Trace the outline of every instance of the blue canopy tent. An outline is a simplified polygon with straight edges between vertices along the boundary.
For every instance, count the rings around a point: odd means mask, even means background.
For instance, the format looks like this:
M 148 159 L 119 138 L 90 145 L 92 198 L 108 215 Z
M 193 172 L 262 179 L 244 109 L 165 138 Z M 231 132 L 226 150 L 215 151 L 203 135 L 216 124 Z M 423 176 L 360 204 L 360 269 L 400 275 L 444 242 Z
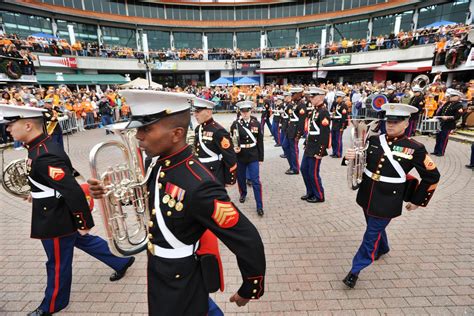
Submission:
M 210 85 L 215 86 L 224 86 L 232 85 L 232 81 L 229 80 L 223 77 L 220 77 L 220 78 L 211 82 Z
M 46 33 L 44 33 L 40 32 L 42 33 L 37 33 L 31 34 L 31 36 L 41 38 L 51 39 L 58 40 L 59 38 L 54 36 L 54 35 Z
M 458 23 L 450 21 L 442 20 L 441 21 L 435 22 L 420 28 L 421 29 L 438 28 L 442 26 L 453 25 Z
M 258 85 L 261 84 L 257 81 L 251 78 L 247 77 L 244 77 L 235 82 L 236 85 Z

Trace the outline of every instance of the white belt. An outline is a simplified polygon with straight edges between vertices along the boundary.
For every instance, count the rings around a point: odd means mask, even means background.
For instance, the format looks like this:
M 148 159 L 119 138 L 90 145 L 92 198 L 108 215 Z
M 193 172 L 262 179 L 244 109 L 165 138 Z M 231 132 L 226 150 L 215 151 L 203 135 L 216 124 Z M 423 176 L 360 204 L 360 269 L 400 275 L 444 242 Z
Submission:
M 188 257 L 193 255 L 195 251 L 199 246 L 199 242 L 195 245 L 197 246 L 191 245 L 186 245 L 185 247 L 175 248 L 176 249 L 170 248 L 163 248 L 157 245 L 153 244 L 153 255 L 159 257 L 169 259 L 176 259 Z
M 203 163 L 207 163 L 216 161 L 220 161 L 222 159 L 222 155 L 218 155 L 216 156 L 215 156 L 203 158 L 198 157 L 199 161 Z
M 406 177 L 402 178 L 389 177 L 383 176 L 378 175 L 380 174 L 375 174 L 373 173 L 367 169 L 365 169 L 364 172 L 367 176 L 371 178 L 372 180 L 377 181 L 389 183 L 405 183 L 406 181 Z
M 320 132 L 318 131 L 309 131 L 308 134 L 311 135 L 320 135 Z
M 242 148 L 251 148 L 256 146 L 256 144 L 254 143 L 252 144 L 243 144 L 239 146 Z
M 33 199 L 40 199 L 52 197 L 60 198 L 61 194 L 57 191 L 54 189 L 37 182 L 30 177 L 28 177 L 31 183 L 35 186 L 42 191 L 36 192 L 31 192 L 31 195 Z
M 300 120 L 298 119 L 290 119 L 291 122 L 297 122 Z

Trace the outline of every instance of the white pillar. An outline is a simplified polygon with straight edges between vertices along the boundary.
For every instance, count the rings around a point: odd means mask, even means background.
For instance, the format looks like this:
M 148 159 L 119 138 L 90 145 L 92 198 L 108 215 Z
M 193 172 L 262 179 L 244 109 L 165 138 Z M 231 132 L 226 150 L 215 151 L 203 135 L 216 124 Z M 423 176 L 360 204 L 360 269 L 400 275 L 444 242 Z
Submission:
M 469 9 L 469 13 L 466 18 L 466 25 L 469 25 L 473 23 L 474 15 L 474 0 L 471 0 L 470 2 Z
M 51 21 L 52 21 L 51 23 L 53 36 L 59 37 L 57 33 L 58 32 L 57 25 L 57 24 L 54 18 L 52 18 Z
M 145 55 L 146 56 L 148 56 L 149 51 L 147 35 L 144 31 L 142 34 L 142 48 Z
M 174 36 L 172 30 L 170 33 L 170 47 L 173 51 L 175 49 Z
M 260 86 L 264 86 L 264 74 L 262 73 L 260 73 Z
M 298 27 L 296 30 L 295 46 L 297 48 L 299 48 L 300 38 L 300 32 Z
M 204 33 L 202 33 L 202 44 L 204 55 L 204 60 L 208 60 L 208 38 L 206 34 Z
M 453 81 L 454 75 L 454 73 L 453 72 L 449 72 L 447 76 L 446 85 L 447 87 L 451 87 Z
M 370 18 L 368 24 L 367 40 L 368 39 L 370 39 L 372 37 L 373 33 L 373 18 Z
M 322 28 L 321 35 L 320 52 L 321 56 L 324 56 L 326 51 L 325 46 L 326 48 L 327 34 L 327 30 L 325 27 L 323 30 Z
M 414 11 L 412 19 L 412 31 L 415 31 L 418 27 L 418 20 L 419 12 L 419 8 L 416 8 Z
M 210 72 L 209 70 L 205 70 L 205 85 L 206 87 L 210 87 Z
M 142 34 L 142 30 L 136 29 L 135 35 L 136 39 L 136 47 L 137 51 L 141 51 L 143 50 L 142 47 L 142 40 L 141 36 Z
M 67 26 L 68 30 L 68 33 L 71 46 L 72 45 L 76 42 L 75 34 L 74 30 L 74 26 L 72 24 L 68 24 Z
M 400 32 L 402 16 L 401 15 L 397 15 L 399 16 L 396 16 L 395 21 L 393 33 L 395 34 L 395 36 Z
M 334 30 L 335 32 L 334 25 L 332 24 L 330 25 L 329 38 L 329 42 L 335 41 L 334 40 Z
M 267 48 L 267 35 L 266 31 L 261 31 L 260 44 L 260 45 L 261 50 L 265 50 L 263 49 Z
M 98 42 L 99 46 L 103 44 L 102 31 L 100 25 L 97 25 L 97 30 Z
M 237 39 L 236 32 L 234 32 L 233 35 L 233 50 L 236 50 L 237 48 Z

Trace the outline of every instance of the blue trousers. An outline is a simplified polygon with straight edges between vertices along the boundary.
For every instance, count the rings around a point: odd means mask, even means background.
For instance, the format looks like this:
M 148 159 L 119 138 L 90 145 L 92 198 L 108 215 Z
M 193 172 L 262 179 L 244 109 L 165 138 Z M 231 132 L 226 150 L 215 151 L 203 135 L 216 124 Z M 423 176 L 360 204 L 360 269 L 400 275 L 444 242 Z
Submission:
M 306 195 L 309 197 L 315 197 L 321 200 L 325 199 L 324 198 L 324 190 L 321 179 L 320 174 L 320 167 L 322 159 L 318 159 L 311 157 L 303 156 L 301 166 L 301 172 L 306 188 Z
M 436 142 L 434 150 L 434 153 L 440 155 L 444 155 L 446 150 L 447 144 L 449 138 L 450 130 L 442 130 L 436 134 Z
M 104 128 L 105 126 L 113 124 L 113 121 L 112 116 L 108 115 L 102 115 L 101 118 L 101 123 Z M 108 130 L 107 133 L 108 135 Z
M 331 132 L 331 144 L 332 142 L 333 155 L 337 156 L 338 157 L 342 157 L 342 152 L 343 148 L 342 139 L 343 131 L 341 131 L 338 129 L 332 129 Z
M 358 274 L 363 269 L 373 263 L 375 257 L 378 253 L 383 254 L 389 251 L 388 241 L 385 229 L 391 221 L 391 219 L 378 218 L 366 215 L 367 226 L 363 238 L 361 245 L 353 259 L 351 273 Z
M 299 149 L 298 138 L 290 139 L 286 136 L 282 144 L 283 150 L 287 158 L 291 171 L 292 170 L 296 172 L 299 172 Z
M 64 151 L 64 145 L 63 136 L 62 132 L 60 133 L 53 133 L 51 136 L 52 140 L 61 146 L 61 147 Z
M 262 117 L 261 120 L 261 126 L 262 134 L 264 134 L 265 128 L 264 129 L 265 125 L 266 124 L 270 131 L 272 136 L 274 136 L 273 131 L 273 129 L 272 124 L 268 118 L 264 117 Z
M 273 119 L 272 126 L 272 134 L 274 138 L 276 144 L 282 145 L 281 144 L 281 130 L 278 123 L 274 120 Z
M 471 145 L 471 152 L 470 165 L 473 166 L 474 166 L 474 143 L 472 144 Z
M 63 309 L 68 305 L 71 291 L 72 273 L 72 266 L 74 247 L 78 248 L 97 259 L 101 261 L 116 271 L 123 269 L 130 259 L 117 257 L 112 254 L 109 249 L 106 241 L 99 237 L 87 234 L 82 237 L 78 232 L 68 236 L 41 240 L 48 259 L 46 263 L 47 277 L 47 285 L 45 291 L 45 296 L 39 308 L 45 312 L 54 313 Z
M 285 131 L 281 131 L 281 143 L 283 152 L 288 158 L 289 152 L 289 148 L 288 150 L 289 143 L 287 143 L 287 138 L 285 133 L 283 132 Z
M 262 192 L 262 186 L 259 177 L 259 161 L 255 161 L 250 163 L 246 163 L 238 162 L 237 165 L 237 179 L 239 191 L 241 197 L 247 197 L 246 177 L 248 169 L 248 177 L 252 184 L 257 209 L 263 209 Z
M 207 316 L 224 316 L 224 314 L 222 311 L 214 301 L 210 298 L 209 299 L 209 310 Z

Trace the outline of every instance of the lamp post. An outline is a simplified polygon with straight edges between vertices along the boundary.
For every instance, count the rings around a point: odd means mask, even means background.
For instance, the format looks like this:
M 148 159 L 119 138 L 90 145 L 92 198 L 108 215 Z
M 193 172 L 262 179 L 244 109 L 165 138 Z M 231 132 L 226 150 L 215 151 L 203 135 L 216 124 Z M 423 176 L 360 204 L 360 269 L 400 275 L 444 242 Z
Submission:
M 230 65 L 232 72 L 232 85 L 234 85 L 235 79 L 236 63 L 235 56 L 232 56 L 231 58 Z M 229 62 L 227 60 L 225 63 L 225 67 L 227 70 L 229 66 Z
M 316 65 L 316 84 L 320 83 L 319 82 L 319 68 L 321 56 L 321 53 L 319 48 L 318 48 L 311 50 L 310 58 L 308 62 L 311 65 Z
M 150 58 L 148 55 L 144 55 L 144 56 L 141 60 L 139 57 L 138 62 L 139 64 L 143 63 L 145 67 L 146 72 L 146 76 L 148 83 L 148 89 L 151 89 L 151 81 L 152 75 L 150 65 L 151 63 L 155 63 L 155 59 L 154 58 Z

